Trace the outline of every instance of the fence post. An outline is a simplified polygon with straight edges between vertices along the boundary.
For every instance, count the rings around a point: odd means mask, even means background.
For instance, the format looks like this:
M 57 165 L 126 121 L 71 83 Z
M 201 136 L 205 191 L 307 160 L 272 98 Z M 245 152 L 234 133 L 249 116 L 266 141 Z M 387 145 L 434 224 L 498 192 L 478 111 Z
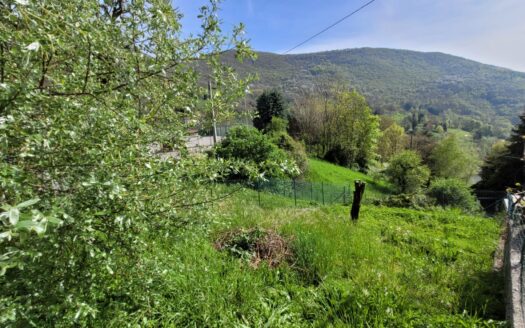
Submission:
M 352 220 L 357 221 L 359 217 L 360 206 L 363 195 L 365 190 L 366 184 L 366 183 L 359 180 L 355 180 L 355 188 L 353 201 L 351 209 L 351 218 Z
M 297 202 L 296 187 L 296 181 L 297 180 L 293 179 L 293 186 L 294 198 L 294 202 L 296 208 L 297 206 Z
M 257 180 L 257 184 L 256 187 L 257 185 L 258 199 L 258 204 L 260 208 L 261 205 L 260 189 L 260 181 Z
M 313 182 L 310 182 L 310 187 L 311 191 L 310 189 L 311 193 L 311 202 L 312 202 L 314 201 L 313 196 Z
M 210 196 L 211 206 L 213 209 L 214 205 L 213 196 L 213 192 L 214 184 L 210 189 Z
M 322 181 L 321 183 L 322 198 L 322 202 L 324 206 L 325 204 L 324 189 L 324 184 Z
M 343 205 L 347 204 L 346 203 L 346 186 L 343 186 Z

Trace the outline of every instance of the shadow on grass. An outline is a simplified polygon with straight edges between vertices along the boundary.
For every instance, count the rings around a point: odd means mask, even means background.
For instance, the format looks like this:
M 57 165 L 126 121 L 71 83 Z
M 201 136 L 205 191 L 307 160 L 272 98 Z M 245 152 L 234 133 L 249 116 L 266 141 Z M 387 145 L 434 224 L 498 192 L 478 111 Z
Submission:
M 485 319 L 500 320 L 505 320 L 505 300 L 504 277 L 502 271 L 491 271 L 479 272 L 467 279 L 462 287 L 461 297 L 463 301 L 463 308 L 468 313 Z

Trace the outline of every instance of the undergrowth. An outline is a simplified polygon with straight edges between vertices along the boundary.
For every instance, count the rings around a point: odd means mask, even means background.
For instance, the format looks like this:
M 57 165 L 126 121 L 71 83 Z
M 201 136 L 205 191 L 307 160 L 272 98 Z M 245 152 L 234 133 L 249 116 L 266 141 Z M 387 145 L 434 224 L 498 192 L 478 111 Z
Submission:
M 214 207 L 215 217 L 207 226 L 188 229 L 178 235 L 157 237 L 157 245 L 143 262 L 152 268 L 152 274 L 147 277 L 153 298 L 148 306 L 130 317 L 113 316 L 111 322 L 114 327 L 126 325 L 159 326 L 246 326 L 263 327 L 343 326 L 358 327 L 504 327 L 503 281 L 497 272 L 492 271 L 492 255 L 496 247 L 500 224 L 492 219 L 464 215 L 458 211 L 448 210 L 422 211 L 364 206 L 358 223 L 349 222 L 347 207 L 337 206 L 316 208 L 273 205 L 262 208 L 245 192 Z M 254 246 L 268 234 L 289 241 L 290 260 L 280 261 L 274 265 L 252 265 Z M 258 262 L 267 261 L 261 257 Z

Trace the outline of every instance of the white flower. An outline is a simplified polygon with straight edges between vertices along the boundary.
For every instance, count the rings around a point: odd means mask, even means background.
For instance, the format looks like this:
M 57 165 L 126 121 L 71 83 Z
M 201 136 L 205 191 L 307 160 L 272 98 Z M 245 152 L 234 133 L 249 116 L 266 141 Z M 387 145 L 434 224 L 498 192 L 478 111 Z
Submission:
M 15 4 L 16 3 L 20 5 L 24 5 L 24 6 L 29 4 L 29 1 L 27 0 L 15 0 Z
M 36 41 L 32 43 L 27 46 L 26 49 L 30 51 L 38 51 L 38 50 L 40 47 L 40 43 L 37 41 Z

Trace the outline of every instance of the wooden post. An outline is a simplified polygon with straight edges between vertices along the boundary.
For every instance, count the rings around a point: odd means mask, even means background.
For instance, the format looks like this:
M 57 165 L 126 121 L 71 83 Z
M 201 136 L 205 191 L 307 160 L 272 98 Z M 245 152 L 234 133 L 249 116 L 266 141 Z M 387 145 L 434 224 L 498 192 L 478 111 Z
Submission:
M 324 189 L 324 184 L 325 183 L 321 182 L 321 186 L 322 198 L 322 204 L 325 205 Z
M 522 175 L 521 184 L 522 190 L 523 190 L 525 183 L 525 163 L 523 165 L 522 171 Z M 521 161 L 525 162 L 525 140 L 525 136 L 522 136 L 523 154 L 521 160 Z
M 257 185 L 256 186 L 258 187 L 256 187 L 258 194 L 258 203 L 259 207 L 261 206 L 261 202 L 260 189 L 260 183 L 261 182 L 257 181 Z
M 359 217 L 360 206 L 363 195 L 365 190 L 366 184 L 366 183 L 359 180 L 355 180 L 355 188 L 353 201 L 351 209 L 351 218 L 352 220 L 357 221 Z
M 296 181 L 297 180 L 293 179 L 293 186 L 294 198 L 294 202 L 296 208 L 297 206 L 297 201 L 296 186 Z
M 217 143 L 217 135 L 216 116 L 213 101 L 213 95 L 211 81 L 208 81 L 208 95 L 211 102 L 212 125 L 213 131 L 213 144 L 216 145 Z

